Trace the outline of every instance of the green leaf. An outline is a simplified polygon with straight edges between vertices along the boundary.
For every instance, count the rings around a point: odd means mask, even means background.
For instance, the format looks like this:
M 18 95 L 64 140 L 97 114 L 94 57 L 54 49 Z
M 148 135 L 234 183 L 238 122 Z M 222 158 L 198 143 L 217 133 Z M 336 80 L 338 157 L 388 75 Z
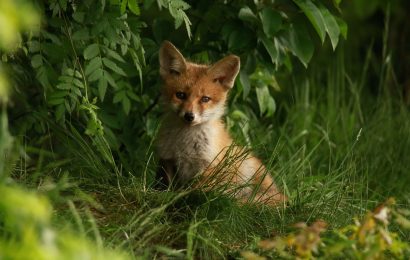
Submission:
M 106 124 L 109 128 L 113 128 L 118 130 L 121 129 L 121 123 L 119 122 L 119 118 L 115 116 L 101 113 L 101 119 L 104 123 L 105 126 Z
M 184 21 L 186 29 L 189 38 L 191 38 L 191 31 L 190 29 L 191 23 L 188 17 L 184 11 L 191 7 L 190 6 L 190 5 L 181 0 L 174 0 L 170 1 L 165 1 L 161 4 L 168 9 L 172 17 L 174 18 L 175 22 L 175 29 L 177 29 L 181 26 Z
M 65 85 L 63 84 L 66 83 L 65 84 L 74 85 L 80 88 L 84 88 L 84 85 L 82 81 L 76 78 L 68 76 L 62 76 L 58 78 L 60 81 L 65 82 L 60 84 L 58 85 Z
M 73 79 L 73 78 L 72 76 L 62 75 L 64 76 L 60 76 L 58 79 L 59 81 L 67 83 L 72 83 Z
M 178 12 L 177 14 L 173 14 L 174 19 L 175 29 L 177 29 L 182 25 L 183 21 L 182 14 L 181 14 Z
M 249 94 L 251 86 L 250 83 L 249 77 L 247 73 L 243 71 L 241 71 L 239 75 L 240 82 L 243 88 L 243 98 L 246 98 Z
M 53 43 L 57 45 L 61 46 L 62 44 L 61 40 L 55 35 L 47 31 L 42 31 L 42 34 L 46 39 L 50 39 L 52 42 Z
M 104 71 L 104 76 L 109 84 L 113 87 L 115 88 L 119 88 L 118 87 L 115 81 L 112 77 L 110 73 L 108 71 Z
M 82 96 L 82 94 L 79 88 L 73 88 L 72 90 L 74 94 L 78 96 Z
M 55 114 L 57 121 L 61 121 L 64 120 L 65 108 L 64 102 L 63 104 L 62 102 L 59 106 L 58 104 Z
M 289 25 L 289 29 L 285 34 L 285 39 L 286 43 L 284 45 L 288 47 L 296 57 L 298 57 L 305 67 L 307 67 L 309 62 L 313 55 L 314 50 L 314 46 L 310 36 L 305 25 L 301 22 L 295 21 L 295 23 Z
M 265 48 L 269 54 L 271 58 L 272 63 L 278 65 L 278 58 L 279 58 L 277 49 L 276 48 L 272 39 L 268 39 L 266 36 L 262 35 L 260 38 Z
M 155 1 L 156 3 L 156 0 L 144 0 L 144 2 L 143 6 L 145 10 L 148 10 Z
M 188 37 L 190 40 L 192 35 L 190 27 L 192 24 L 185 12 L 181 14 L 183 15 L 182 16 L 185 24 L 185 28 L 188 35 Z
M 341 13 L 340 5 L 341 1 L 342 0 L 332 0 L 333 4 L 334 7 Z
M 56 88 L 59 89 L 63 90 L 67 90 L 71 89 L 73 85 L 70 83 L 61 83 L 57 85 Z
M 131 99 L 135 101 L 139 101 L 140 100 L 138 96 L 130 90 L 129 90 L 127 91 L 126 92 L 127 96 Z
M 62 85 L 64 83 L 71 84 L 69 85 L 74 85 L 80 88 L 83 88 L 84 86 L 83 82 L 76 78 L 72 76 L 60 76 L 59 79 L 62 83 L 59 84 Z
M 238 15 L 239 19 L 243 20 L 241 21 L 247 21 L 255 24 L 259 21 L 258 20 L 256 16 L 251 9 L 247 6 L 246 6 L 242 8 L 241 8 Z
M 118 92 L 114 95 L 113 102 L 113 103 L 117 103 L 123 100 L 126 96 L 126 92 L 122 90 Z
M 76 77 L 82 79 L 82 75 L 78 70 L 74 70 L 70 68 L 68 68 L 64 70 L 64 74 L 66 74 L 72 77 Z
M 282 23 L 282 19 L 280 14 L 276 11 L 269 8 L 265 8 L 267 9 L 264 9 L 259 13 L 262 23 L 264 33 L 268 36 L 274 36 L 276 32 L 280 29 Z
M 85 13 L 86 12 L 74 12 L 72 16 L 74 20 L 80 23 L 82 23 L 84 21 Z
M 75 76 L 81 79 L 83 78 L 83 75 L 77 70 L 75 70 L 74 73 Z
M 254 37 L 253 32 L 248 29 L 244 28 L 239 28 L 238 26 L 238 28 L 230 33 L 228 41 L 228 45 L 229 49 L 234 50 L 239 50 L 244 49 L 248 46 L 249 46 Z
M 96 70 L 92 73 L 90 75 L 88 78 L 88 81 L 91 82 L 99 80 L 103 75 L 103 71 L 102 69 L 98 69 Z
M 241 69 L 243 69 L 246 73 L 250 74 L 254 72 L 257 66 L 257 59 L 255 53 L 249 53 L 246 58 L 246 62 L 245 63 Z
M 66 96 L 68 92 L 67 91 L 63 91 L 59 90 L 61 91 L 55 91 L 48 96 L 47 100 L 56 99 L 61 98 Z
M 276 104 L 274 100 L 271 96 L 269 92 L 268 86 L 264 85 L 266 86 L 258 87 L 256 89 L 256 93 L 261 116 L 262 115 L 266 113 L 266 116 L 272 116 L 276 109 Z
M 37 54 L 33 56 L 31 60 L 31 64 L 33 68 L 38 68 L 43 65 L 43 61 L 42 56 L 43 55 Z
M 83 82 L 75 78 L 74 77 L 72 81 L 74 84 L 75 85 L 79 88 L 84 88 L 84 86 Z
M 324 42 L 326 33 L 325 28 L 324 19 L 319 9 L 314 5 L 312 1 L 308 0 L 293 0 L 302 10 L 310 21 L 318 34 L 320 38 L 322 43 Z
M 89 75 L 97 69 L 102 67 L 102 61 L 100 57 L 98 56 L 94 58 L 85 66 L 85 73 L 87 76 Z
M 136 52 L 132 49 L 130 49 L 130 53 L 133 60 L 134 64 L 137 69 L 139 76 L 141 88 L 143 87 L 142 69 L 140 62 L 140 60 Z
M 124 96 L 124 98 L 122 100 L 122 104 L 125 114 L 127 114 L 128 116 L 131 106 L 131 105 L 130 101 L 128 97 Z
M 47 103 L 51 105 L 56 105 L 63 104 L 65 100 L 64 98 L 54 98 L 56 99 L 51 99 L 47 100 Z
M 108 48 L 106 48 L 105 51 L 107 52 L 108 56 L 109 56 L 117 60 L 117 61 L 124 62 L 125 62 L 125 61 L 121 55 L 120 55 L 116 52 Z
M 72 38 L 74 40 L 88 40 L 90 38 L 88 29 L 86 28 L 82 28 L 84 29 L 81 29 L 73 33 Z
M 65 107 L 66 110 L 70 113 L 72 111 L 73 107 L 71 107 L 68 100 L 66 99 L 64 103 Z
M 147 118 L 145 126 L 146 131 L 147 135 L 153 138 L 155 133 L 158 128 L 158 121 L 156 120 L 151 117 L 147 117 Z M 183 253 L 182 255 L 182 259 L 184 257 Z
M 339 39 L 340 31 L 339 25 L 334 17 L 324 5 L 319 5 L 319 8 L 322 14 L 324 21 L 326 31 L 328 34 L 334 51 L 336 47 L 337 47 Z
M 96 37 L 100 35 L 103 32 L 107 32 L 108 28 L 112 26 L 110 24 L 108 20 L 109 19 L 103 19 L 99 21 L 92 27 L 91 26 L 90 33 L 91 35 Z
M 93 58 L 99 54 L 99 45 L 96 43 L 94 43 L 90 45 L 85 49 L 83 54 L 85 59 L 88 60 L 92 59 Z
M 344 37 L 342 38 L 347 39 L 348 28 L 347 24 L 344 20 L 337 17 L 335 17 L 336 20 L 338 24 L 340 29 L 340 34 Z
M 128 0 L 128 6 L 129 8 L 134 14 L 138 16 L 139 14 L 140 16 L 140 9 L 138 5 L 137 0 Z
M 271 76 L 271 81 L 269 85 L 270 86 L 276 91 L 280 92 L 281 90 L 281 88 L 278 82 L 277 81 L 276 77 L 272 74 L 270 74 Z
M 120 146 L 119 140 L 117 138 L 116 134 L 108 127 L 104 124 L 104 136 L 108 143 L 109 147 L 110 147 L 115 150 L 118 150 Z
M 103 61 L 104 65 L 111 69 L 113 71 L 120 75 L 125 76 L 126 76 L 126 74 L 123 69 L 117 66 L 117 64 L 116 64 L 112 61 L 105 57 L 104 59 L 103 57 Z
M 58 0 L 59 7 L 63 10 L 66 11 L 67 9 L 67 0 Z
M 127 53 L 128 49 L 128 45 L 126 44 L 121 44 L 121 51 L 122 55 L 125 55 Z
M 50 82 L 49 81 L 49 75 L 52 70 L 49 66 L 42 66 L 38 68 L 36 75 L 37 80 L 38 80 L 43 87 L 47 88 L 51 86 Z
M 33 53 L 40 51 L 41 47 L 40 42 L 38 41 L 29 41 L 28 44 L 29 50 L 32 54 Z
M 341 0 L 332 0 L 335 6 L 335 7 L 339 7 L 339 6 L 341 2 Z
M 231 118 L 235 120 L 240 120 L 249 121 L 249 117 L 246 114 L 239 110 L 234 110 L 230 115 Z
M 107 87 L 107 81 L 105 77 L 103 75 L 103 77 L 99 79 L 98 85 L 98 89 L 100 100 L 103 101 L 104 99 Z
M 120 9 L 121 14 L 124 14 L 125 13 L 128 0 L 122 0 L 121 4 Z

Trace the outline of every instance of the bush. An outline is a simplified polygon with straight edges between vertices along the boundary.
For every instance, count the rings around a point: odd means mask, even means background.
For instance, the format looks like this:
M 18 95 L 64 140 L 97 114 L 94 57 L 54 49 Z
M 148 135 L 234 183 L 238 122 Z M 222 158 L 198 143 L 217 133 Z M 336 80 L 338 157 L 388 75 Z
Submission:
M 214 61 L 220 56 L 231 52 L 241 56 L 243 66 L 237 86 L 232 95 L 248 103 L 259 104 L 253 108 L 242 106 L 234 116 L 247 120 L 255 114 L 268 118 L 272 116 L 276 108 L 274 93 L 278 86 L 273 72 L 280 71 L 292 71 L 293 55 L 306 67 L 313 56 L 315 43 L 323 43 L 328 35 L 333 49 L 337 46 L 341 35 L 346 36 L 346 24 L 332 13 L 338 13 L 339 5 L 337 1 L 326 7 L 326 1 L 316 1 L 304 0 L 267 2 L 237 1 L 228 4 L 220 1 L 195 1 L 189 4 L 181 0 L 145 1 L 139 4 L 136 0 L 86 1 L 80 2 L 54 0 L 36 4 L 43 18 L 39 31 L 26 36 L 19 53 L 3 56 L 13 71 L 14 91 L 14 104 L 10 117 L 14 123 L 12 129 L 14 134 L 22 134 L 37 138 L 46 135 L 49 120 L 66 128 L 70 124 L 78 131 L 89 136 L 96 148 L 109 164 L 113 165 L 120 152 L 125 150 L 129 155 L 121 154 L 123 164 L 130 170 L 136 166 L 131 158 L 141 157 L 141 147 L 153 137 L 157 124 L 158 110 L 156 106 L 159 90 L 157 52 L 162 41 L 166 39 L 174 42 L 196 61 L 208 63 Z M 135 133 L 141 138 L 132 138 Z

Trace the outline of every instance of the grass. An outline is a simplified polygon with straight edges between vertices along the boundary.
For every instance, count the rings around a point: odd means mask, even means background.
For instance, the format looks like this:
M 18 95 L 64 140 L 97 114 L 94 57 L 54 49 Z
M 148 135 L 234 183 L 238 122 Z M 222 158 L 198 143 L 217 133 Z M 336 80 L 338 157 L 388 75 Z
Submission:
M 156 166 L 151 144 L 141 148 L 140 158 L 135 158 L 135 168 L 121 168 L 123 156 L 118 156 L 116 165 L 107 162 L 84 135 L 72 128 L 68 130 L 52 124 L 53 136 L 46 136 L 54 150 L 39 148 L 32 144 L 23 146 L 30 158 L 22 157 L 14 167 L 12 176 L 15 181 L 37 190 L 51 200 L 54 208 L 53 226 L 60 230 L 75 230 L 100 246 L 124 251 L 132 258 L 152 258 L 166 256 L 178 258 L 203 259 L 238 258 L 243 250 L 255 251 L 259 240 L 287 234 L 294 230 L 293 224 L 299 222 L 313 222 L 319 218 L 330 224 L 330 230 L 348 225 L 355 216 L 363 216 L 365 212 L 392 195 L 401 207 L 409 209 L 410 187 L 409 167 L 410 141 L 410 111 L 388 92 L 375 96 L 365 91 L 363 77 L 350 78 L 345 69 L 344 52 L 340 50 L 336 57 L 336 62 L 327 69 L 312 69 L 301 77 L 293 76 L 291 84 L 277 96 L 278 109 L 274 117 L 247 122 L 235 120 L 231 131 L 239 141 L 253 140 L 250 144 L 254 151 L 274 174 L 275 180 L 291 199 L 288 207 L 273 209 L 252 205 L 239 205 L 232 199 L 218 191 L 208 192 L 187 189 L 178 191 L 156 191 L 151 187 Z M 410 242 L 404 230 L 398 229 L 402 236 Z

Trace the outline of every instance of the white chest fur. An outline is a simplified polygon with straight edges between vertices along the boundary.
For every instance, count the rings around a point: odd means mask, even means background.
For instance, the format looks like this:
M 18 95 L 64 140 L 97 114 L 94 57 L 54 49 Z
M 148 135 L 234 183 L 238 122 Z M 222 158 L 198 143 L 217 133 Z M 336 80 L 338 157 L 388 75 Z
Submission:
M 183 123 L 167 120 L 162 124 L 157 143 L 158 153 L 161 159 L 170 160 L 174 160 L 177 171 L 176 174 L 180 180 L 185 181 L 192 179 L 197 174 L 203 171 L 212 161 L 216 157 L 217 153 L 214 148 L 213 139 L 215 129 L 206 123 L 194 126 L 189 126 Z

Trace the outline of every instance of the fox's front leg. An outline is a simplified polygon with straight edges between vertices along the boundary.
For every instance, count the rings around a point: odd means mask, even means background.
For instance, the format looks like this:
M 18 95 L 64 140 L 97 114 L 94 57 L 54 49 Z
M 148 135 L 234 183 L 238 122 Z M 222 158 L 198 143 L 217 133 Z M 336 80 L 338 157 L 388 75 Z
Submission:
M 158 165 L 155 181 L 156 181 L 154 187 L 160 189 L 164 189 L 168 188 L 175 176 L 176 170 L 175 161 L 172 159 L 160 159 Z

